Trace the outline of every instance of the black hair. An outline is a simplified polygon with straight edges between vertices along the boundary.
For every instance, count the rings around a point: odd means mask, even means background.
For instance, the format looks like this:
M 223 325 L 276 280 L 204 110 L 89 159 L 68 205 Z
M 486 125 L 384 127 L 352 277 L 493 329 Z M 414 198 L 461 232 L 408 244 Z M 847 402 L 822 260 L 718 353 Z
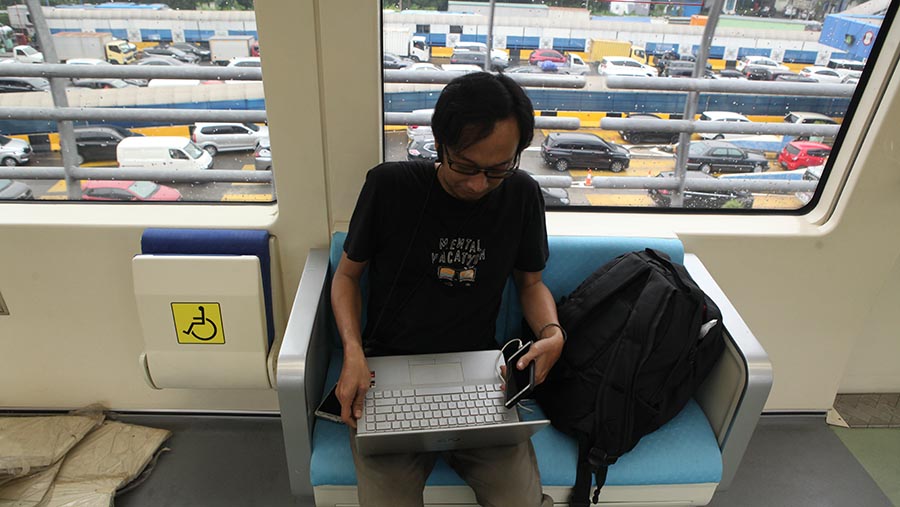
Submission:
M 511 117 L 515 117 L 519 130 L 519 140 L 516 153 L 517 158 L 530 145 L 534 134 L 534 111 L 530 100 L 521 87 L 508 76 L 483 72 L 464 74 L 447 84 L 437 101 L 432 118 L 432 131 L 437 145 L 441 148 L 447 147 L 457 151 L 463 150 L 488 136 L 492 133 L 497 122 Z M 443 149 L 438 149 L 438 160 L 443 161 Z

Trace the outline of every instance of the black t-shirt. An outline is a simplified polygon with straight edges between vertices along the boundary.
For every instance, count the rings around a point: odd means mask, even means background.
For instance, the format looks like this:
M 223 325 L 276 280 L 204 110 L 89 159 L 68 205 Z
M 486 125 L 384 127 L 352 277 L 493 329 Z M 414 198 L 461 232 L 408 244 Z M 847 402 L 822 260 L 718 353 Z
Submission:
M 351 220 L 343 250 L 350 259 L 359 262 L 368 261 L 369 290 L 367 323 L 362 337 L 367 355 L 455 352 L 498 348 L 494 337 L 496 320 L 503 290 L 513 269 L 530 272 L 543 271 L 548 255 L 543 199 L 537 182 L 521 171 L 503 181 L 499 187 L 477 201 L 469 202 L 454 198 L 445 191 L 437 179 L 434 164 L 425 162 L 394 162 L 381 164 L 369 171 Z

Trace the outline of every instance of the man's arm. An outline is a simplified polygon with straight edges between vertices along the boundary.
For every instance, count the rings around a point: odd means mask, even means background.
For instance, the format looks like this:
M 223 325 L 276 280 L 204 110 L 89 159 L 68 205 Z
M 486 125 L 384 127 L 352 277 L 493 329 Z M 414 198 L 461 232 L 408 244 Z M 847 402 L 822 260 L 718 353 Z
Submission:
M 529 326 L 537 337 L 537 341 L 532 345 L 529 353 L 522 357 L 517 366 L 521 371 L 530 360 L 535 360 L 535 378 L 537 384 L 543 383 L 551 368 L 559 358 L 562 351 L 564 340 L 561 328 L 554 326 L 544 327 L 549 323 L 559 323 L 556 309 L 556 305 L 549 290 L 543 282 L 541 271 L 529 272 L 514 270 L 514 277 L 519 293 L 524 316 Z
M 358 262 L 350 260 L 344 252 L 332 280 L 331 302 L 338 330 L 342 340 L 344 355 L 343 367 L 338 381 L 336 393 L 341 405 L 341 417 L 345 423 L 355 428 L 357 420 L 362 416 L 363 402 L 370 383 L 370 375 L 363 349 L 361 333 L 361 301 L 360 280 L 368 262 Z

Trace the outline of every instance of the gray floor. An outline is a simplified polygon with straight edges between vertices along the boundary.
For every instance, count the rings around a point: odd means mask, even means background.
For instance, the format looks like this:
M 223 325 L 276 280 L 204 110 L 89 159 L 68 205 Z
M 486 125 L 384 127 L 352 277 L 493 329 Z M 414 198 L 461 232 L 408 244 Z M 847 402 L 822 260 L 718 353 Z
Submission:
M 116 498 L 116 507 L 199 506 L 262 506 L 271 507 L 300 505 L 289 493 L 280 422 L 276 417 L 205 417 L 128 415 L 118 417 L 122 421 L 169 429 L 175 433 L 167 444 L 171 451 L 163 454 L 147 480 L 137 488 Z M 729 491 L 717 494 L 710 505 L 717 507 L 769 506 L 840 506 L 891 507 L 891 503 L 852 455 L 824 422 L 824 416 L 766 416 L 761 419 L 735 481 Z

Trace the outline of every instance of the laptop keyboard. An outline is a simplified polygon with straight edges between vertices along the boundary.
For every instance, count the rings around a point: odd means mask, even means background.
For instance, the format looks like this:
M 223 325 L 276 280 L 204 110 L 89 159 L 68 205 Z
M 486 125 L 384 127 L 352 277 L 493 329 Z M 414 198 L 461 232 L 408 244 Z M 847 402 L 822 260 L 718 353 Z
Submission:
M 436 429 L 456 427 L 479 426 L 513 421 L 513 411 L 505 408 L 505 391 L 501 390 L 501 383 L 446 387 L 432 387 L 398 390 L 369 390 L 366 395 L 364 416 L 366 431 L 375 433 L 408 430 Z

